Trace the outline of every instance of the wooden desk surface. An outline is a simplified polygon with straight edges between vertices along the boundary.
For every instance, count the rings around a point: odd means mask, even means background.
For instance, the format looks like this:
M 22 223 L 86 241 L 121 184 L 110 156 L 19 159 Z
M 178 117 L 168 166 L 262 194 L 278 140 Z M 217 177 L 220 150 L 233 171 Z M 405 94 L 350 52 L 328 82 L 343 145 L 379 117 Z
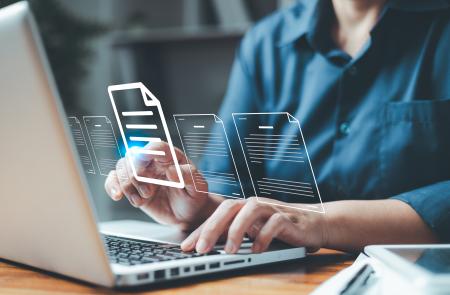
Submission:
M 169 282 L 165 284 L 142 287 L 124 290 L 111 290 L 78 282 L 40 271 L 36 271 L 0 260 L 0 294 L 138 294 L 190 294 L 201 295 L 205 294 L 224 295 L 244 294 L 248 295 L 283 294 L 308 294 L 320 284 L 342 269 L 350 265 L 356 257 L 344 253 L 328 250 L 322 250 L 301 260 L 264 266 L 222 274 L 209 275 L 205 277 L 186 280 L 179 282 Z

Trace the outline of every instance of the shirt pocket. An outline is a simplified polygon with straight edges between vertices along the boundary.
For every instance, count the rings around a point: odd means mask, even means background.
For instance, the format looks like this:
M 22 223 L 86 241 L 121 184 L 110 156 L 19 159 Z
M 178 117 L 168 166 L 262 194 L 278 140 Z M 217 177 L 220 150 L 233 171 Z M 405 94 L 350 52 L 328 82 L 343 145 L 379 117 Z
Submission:
M 450 178 L 450 100 L 420 100 L 409 102 L 391 102 L 384 105 L 380 149 L 380 169 L 382 180 L 382 190 L 386 195 L 391 196 L 423 186 Z

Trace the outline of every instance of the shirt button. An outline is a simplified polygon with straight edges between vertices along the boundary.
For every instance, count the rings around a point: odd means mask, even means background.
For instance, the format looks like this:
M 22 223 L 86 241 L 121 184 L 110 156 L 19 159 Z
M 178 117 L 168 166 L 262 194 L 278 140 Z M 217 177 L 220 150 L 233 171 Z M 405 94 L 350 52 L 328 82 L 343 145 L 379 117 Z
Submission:
M 346 122 L 342 122 L 344 123 L 341 123 L 339 127 L 339 131 L 342 136 L 347 136 L 350 132 L 350 123 Z
M 355 76 L 358 72 L 357 67 L 355 66 L 351 66 L 348 71 L 351 76 Z

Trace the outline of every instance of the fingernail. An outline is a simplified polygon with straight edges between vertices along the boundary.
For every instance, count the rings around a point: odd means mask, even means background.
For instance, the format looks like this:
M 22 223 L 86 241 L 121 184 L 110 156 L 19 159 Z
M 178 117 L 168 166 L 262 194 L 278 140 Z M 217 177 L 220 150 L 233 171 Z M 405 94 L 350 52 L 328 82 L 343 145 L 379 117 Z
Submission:
M 138 205 L 140 202 L 140 197 L 136 195 L 131 195 L 131 199 L 132 203 L 133 206 L 138 207 Z
M 202 253 L 204 253 L 208 251 L 208 246 L 207 242 L 203 239 L 200 239 L 197 244 L 196 248 L 197 252 Z
M 189 239 L 187 239 L 183 241 L 180 246 L 181 246 L 182 249 L 191 249 L 192 247 L 193 242 Z
M 171 166 L 167 168 L 166 172 L 166 176 L 168 180 L 173 181 L 178 181 L 178 178 L 176 170 L 174 166 Z
M 144 185 L 142 187 L 141 185 L 141 190 L 143 194 L 143 197 L 146 198 L 150 198 L 151 196 L 151 191 L 148 186 Z
M 111 188 L 110 193 L 111 193 L 111 197 L 115 200 L 117 199 L 117 190 L 115 188 Z
M 234 243 L 230 240 L 228 239 L 225 246 L 224 250 L 228 253 L 234 253 L 236 251 L 236 247 Z

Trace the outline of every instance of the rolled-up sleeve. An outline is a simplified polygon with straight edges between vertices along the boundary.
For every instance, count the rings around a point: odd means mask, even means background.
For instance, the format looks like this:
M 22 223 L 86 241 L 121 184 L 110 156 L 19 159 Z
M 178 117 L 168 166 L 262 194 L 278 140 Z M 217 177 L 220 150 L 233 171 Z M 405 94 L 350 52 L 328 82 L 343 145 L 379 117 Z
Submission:
M 450 181 L 445 181 L 417 189 L 392 197 L 392 199 L 400 200 L 406 203 L 412 207 L 437 236 L 441 242 L 450 242 Z

